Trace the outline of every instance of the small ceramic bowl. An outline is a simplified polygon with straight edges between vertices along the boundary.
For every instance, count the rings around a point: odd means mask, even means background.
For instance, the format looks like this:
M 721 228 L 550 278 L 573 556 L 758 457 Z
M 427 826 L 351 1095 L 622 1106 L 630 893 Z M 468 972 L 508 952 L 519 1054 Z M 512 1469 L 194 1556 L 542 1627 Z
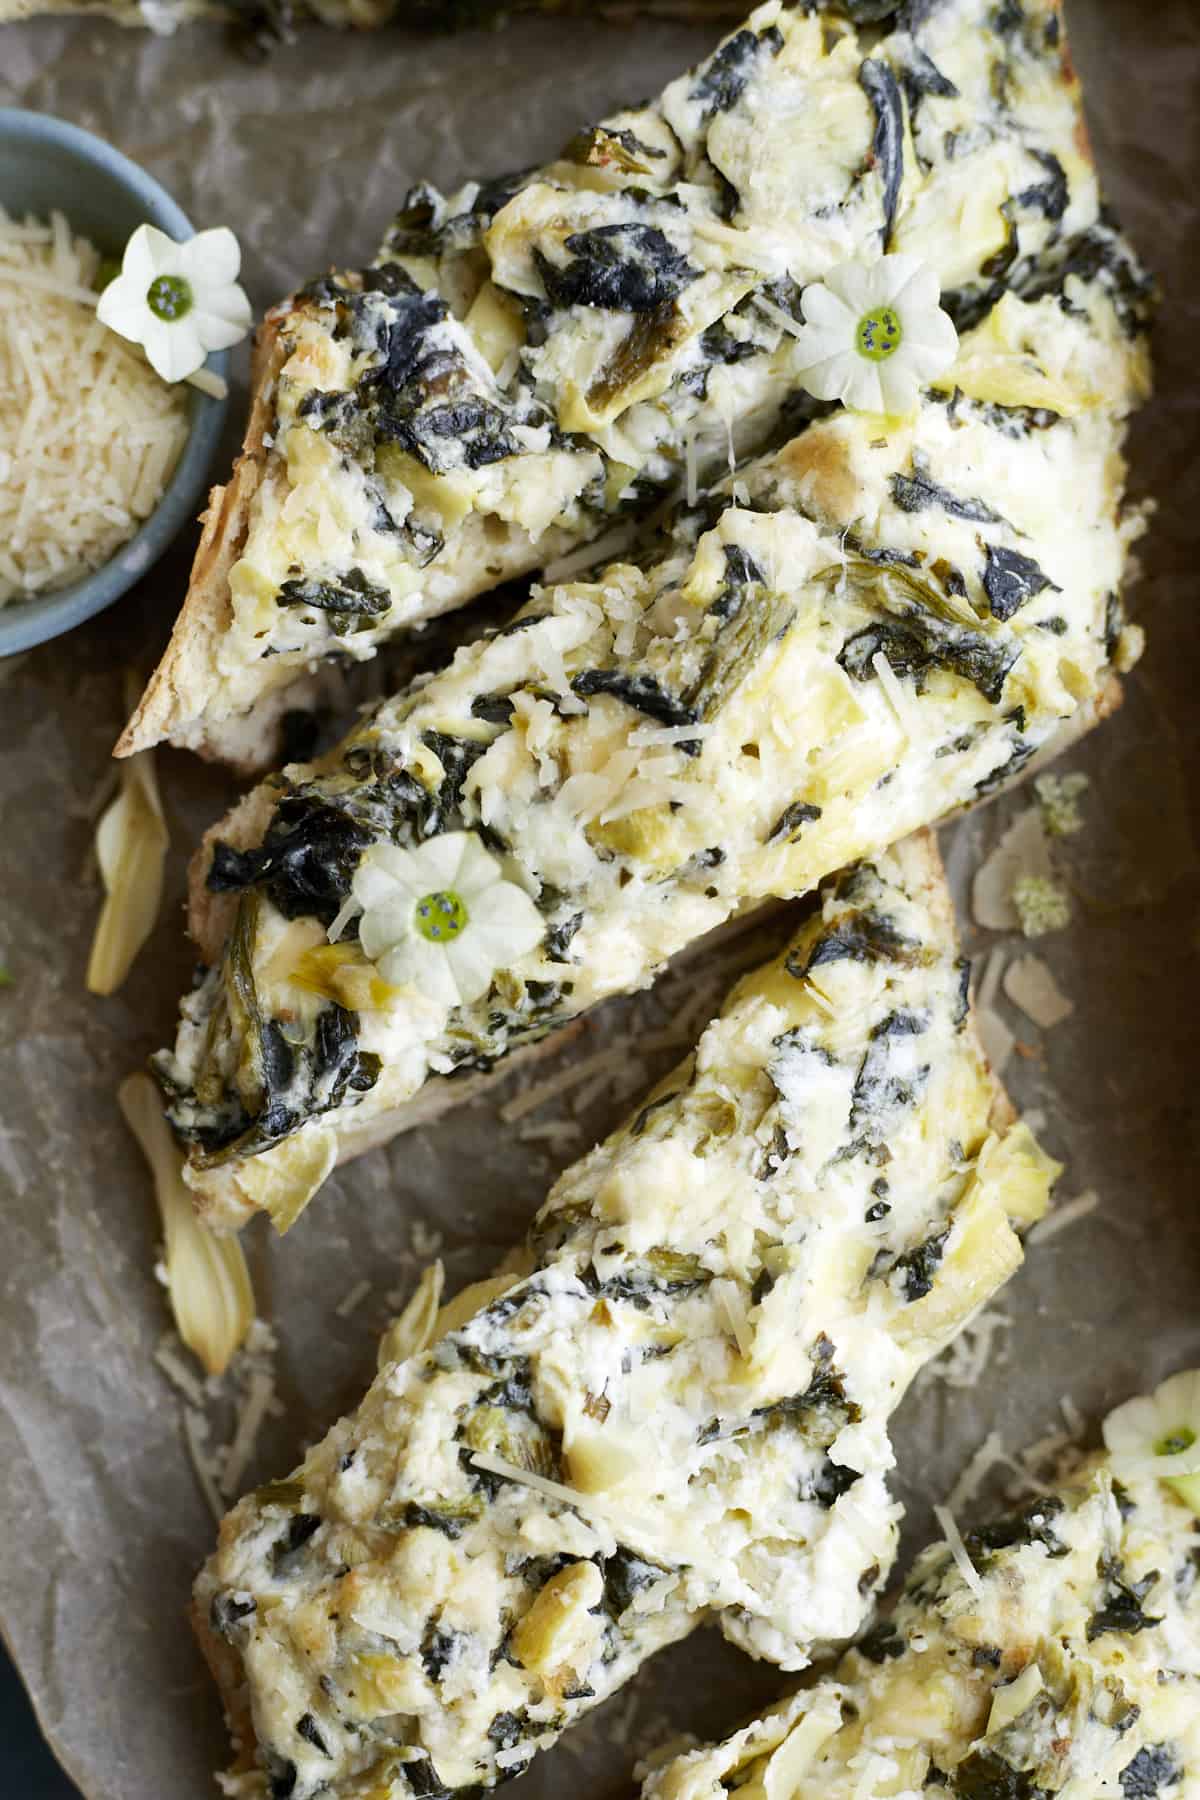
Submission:
M 146 221 L 179 241 L 193 235 L 189 220 L 168 193 L 140 167 L 99 138 L 57 118 L 25 110 L 0 108 L 0 203 L 11 215 L 47 217 L 55 208 L 62 211 L 73 228 L 90 239 L 104 255 L 119 256 L 132 230 Z M 190 389 L 191 431 L 169 482 L 154 512 L 106 564 L 77 582 L 41 596 L 0 606 L 0 658 L 57 636 L 108 607 L 153 565 L 183 525 L 196 516 L 210 465 L 222 428 L 226 403 Z M 229 353 L 210 354 L 206 367 L 222 376 L 228 372 Z

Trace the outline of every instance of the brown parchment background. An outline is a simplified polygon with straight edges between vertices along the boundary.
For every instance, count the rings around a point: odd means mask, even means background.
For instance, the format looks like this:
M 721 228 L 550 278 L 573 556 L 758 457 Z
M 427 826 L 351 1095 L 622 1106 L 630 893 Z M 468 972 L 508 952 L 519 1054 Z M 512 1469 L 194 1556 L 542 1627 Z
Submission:
M 15 980 L 0 996 L 0 1620 L 54 1749 L 91 1800 L 187 1800 L 208 1794 L 225 1747 L 216 1705 L 183 1618 L 190 1576 L 212 1543 L 212 1525 L 184 1452 L 179 1398 L 151 1359 L 167 1318 L 153 1272 L 155 1230 L 149 1181 L 114 1107 L 116 1081 L 171 1033 L 176 993 L 192 967 L 179 915 L 186 850 L 231 792 L 223 776 L 171 751 L 159 758 L 172 839 L 168 900 L 159 929 L 123 992 L 104 1002 L 84 995 L 83 974 L 100 892 L 89 855 L 95 799 L 121 715 L 121 667 L 152 662 L 178 602 L 192 543 L 186 538 L 133 595 L 76 633 L 0 669 L 0 950 Z M 1133 491 L 1160 497 L 1134 605 L 1151 638 L 1121 714 L 1067 762 L 1091 774 L 1087 833 L 1069 846 L 1076 897 L 1074 925 L 1039 945 L 1077 1010 L 1047 1035 L 1007 1012 L 1023 1043 L 1006 1076 L 1016 1099 L 1041 1111 L 1045 1142 L 1069 1164 L 1061 1195 L 1096 1188 L 1101 1210 L 1039 1249 L 1003 1299 L 1009 1353 L 971 1394 L 927 1382 L 903 1406 L 896 1435 L 911 1547 L 969 1454 L 993 1427 L 1013 1450 L 1057 1425 L 1062 1392 L 1090 1416 L 1200 1354 L 1200 1228 L 1196 1207 L 1200 880 L 1196 827 L 1200 462 L 1195 416 L 1200 336 L 1200 7 L 1192 0 L 1073 0 L 1070 21 L 1109 194 L 1166 288 L 1157 344 L 1158 396 L 1133 435 Z M 442 185 L 542 159 L 583 121 L 656 88 L 710 43 L 706 30 L 658 21 L 614 26 L 521 18 L 503 30 L 455 37 L 335 37 L 314 28 L 261 63 L 248 60 L 217 27 L 195 26 L 166 41 L 77 19 L 0 27 L 0 102 L 53 111 L 102 134 L 154 171 L 200 226 L 229 223 L 245 247 L 244 277 L 258 306 L 331 261 L 367 257 L 408 182 L 425 176 Z M 248 1245 L 262 1309 L 279 1333 L 278 1381 L 286 1412 L 265 1427 L 245 1485 L 281 1472 L 364 1388 L 392 1290 L 409 1290 L 438 1232 L 451 1290 L 485 1272 L 523 1227 L 556 1170 L 620 1117 L 629 1100 L 610 1090 L 586 1110 L 580 1142 L 555 1154 L 496 1125 L 510 1087 L 342 1171 L 283 1245 L 252 1229 Z M 679 1729 L 713 1736 L 783 1684 L 705 1632 L 666 1655 L 522 1778 L 524 1798 L 625 1792 L 634 1755 Z M 971 869 L 1027 797 L 1015 796 L 943 834 L 961 898 Z M 632 1018 L 617 1004 L 564 1055 L 580 1056 Z M 335 1305 L 363 1278 L 372 1292 L 344 1319 Z M 668 1009 L 693 989 L 691 975 L 663 994 Z M 965 923 L 972 950 L 1001 941 Z

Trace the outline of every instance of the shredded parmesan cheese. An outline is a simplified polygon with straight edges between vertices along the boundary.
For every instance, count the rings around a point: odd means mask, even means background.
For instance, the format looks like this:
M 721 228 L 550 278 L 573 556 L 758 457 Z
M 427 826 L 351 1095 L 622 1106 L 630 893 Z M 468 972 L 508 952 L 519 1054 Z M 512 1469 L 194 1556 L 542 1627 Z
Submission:
M 1052 1209 L 1028 1234 L 1028 1242 L 1042 1243 L 1072 1226 L 1095 1211 L 1099 1205 L 1099 1196 L 1095 1191 L 1089 1189 L 1072 1199 Z
M 987 1436 L 966 1464 L 950 1492 L 945 1503 L 946 1512 L 952 1516 L 975 1499 L 985 1476 L 995 1466 L 1007 1460 L 1004 1444 L 998 1432 L 993 1429 Z
M 216 1481 L 213 1460 L 207 1448 L 208 1424 L 203 1414 L 191 1407 L 185 1407 L 183 1417 L 185 1441 L 195 1474 L 214 1521 L 219 1524 L 224 1516 L 225 1508 Z
M 100 254 L 87 240 L 73 236 L 60 213 L 48 223 L 19 226 L 0 207 L 0 445 L 0 605 L 60 589 L 103 565 L 130 539 L 159 502 L 189 432 L 186 388 L 163 382 L 138 350 L 101 325 L 94 315 Z
M 983 1583 L 968 1555 L 955 1519 L 948 1506 L 939 1504 L 933 1508 L 934 1515 L 944 1535 L 947 1544 L 966 1585 L 977 1595 L 983 1593 Z
M 872 657 L 872 665 L 899 724 L 906 737 L 913 737 L 913 718 L 908 696 L 882 650 L 878 650 Z

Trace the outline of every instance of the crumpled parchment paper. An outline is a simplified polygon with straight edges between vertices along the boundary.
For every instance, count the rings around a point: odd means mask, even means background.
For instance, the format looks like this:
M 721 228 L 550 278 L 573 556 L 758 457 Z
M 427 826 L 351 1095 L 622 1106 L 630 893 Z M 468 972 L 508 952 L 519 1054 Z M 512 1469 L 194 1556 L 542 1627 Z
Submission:
M 156 1228 L 149 1179 L 116 1111 L 116 1082 L 172 1032 L 175 999 L 192 966 L 179 915 L 187 851 L 232 792 L 224 776 L 172 751 L 158 758 L 173 846 L 164 917 L 124 990 L 105 1002 L 87 997 L 82 980 L 100 893 L 89 846 L 121 713 L 121 668 L 153 662 L 181 594 L 192 544 L 188 535 L 133 595 L 73 635 L 0 667 L 0 949 L 14 982 L 0 994 L 0 1621 L 53 1747 L 90 1800 L 204 1797 L 227 1751 L 215 1701 L 183 1616 L 190 1582 L 215 1530 L 185 1448 L 186 1411 L 216 1446 L 228 1440 L 249 1372 L 186 1400 L 153 1357 L 169 1322 L 154 1271 Z M 1109 194 L 1166 288 L 1157 341 L 1158 396 L 1134 430 L 1132 490 L 1159 499 L 1133 607 L 1150 637 L 1121 714 L 1067 760 L 1091 776 L 1084 833 L 1061 847 L 1074 892 L 1072 926 L 1036 945 L 1076 1010 L 1047 1034 L 998 1000 L 1017 1043 L 1005 1079 L 1067 1168 L 1060 1196 L 1096 1191 L 1097 1210 L 1039 1247 L 1002 1299 L 992 1362 L 972 1391 L 927 1378 L 902 1407 L 896 1437 L 911 1549 L 969 1457 L 993 1429 L 1011 1452 L 1063 1428 L 1062 1395 L 1093 1422 L 1105 1407 L 1200 1356 L 1200 1216 L 1197 1212 L 1200 912 L 1195 793 L 1200 784 L 1200 435 L 1196 428 L 1200 288 L 1200 14 L 1190 0 L 1075 0 L 1069 20 Z M 164 180 L 198 227 L 227 222 L 245 246 L 245 280 L 260 307 L 330 262 L 368 256 L 408 182 L 424 176 L 442 185 L 540 160 L 585 120 L 656 88 L 710 41 L 705 30 L 658 21 L 621 26 L 521 18 L 504 30 L 457 37 L 335 37 L 315 29 L 256 63 L 210 25 L 158 40 L 75 19 L 0 29 L 0 102 L 53 111 L 104 135 Z M 640 1063 L 582 1083 L 512 1127 L 496 1120 L 515 1084 L 341 1171 L 284 1244 L 255 1228 L 247 1242 L 262 1313 L 279 1337 L 273 1364 L 281 1412 L 266 1420 L 240 1487 L 280 1473 L 366 1386 L 378 1335 L 432 1253 L 445 1258 L 449 1291 L 485 1273 L 521 1231 L 557 1170 L 611 1126 L 678 1052 L 644 1046 L 723 985 L 716 967 L 604 1012 L 561 1057 L 565 1067 L 621 1032 L 635 1032 Z M 526 1800 L 561 1792 L 626 1793 L 634 1758 L 676 1732 L 724 1732 L 784 1684 L 704 1632 L 661 1658 L 521 1780 Z M 971 871 L 1031 795 L 1012 796 L 943 833 L 976 968 L 1029 947 L 973 926 L 965 910 Z M 239 393 L 219 477 L 239 433 Z M 1013 1471 L 995 1470 L 993 1498 Z

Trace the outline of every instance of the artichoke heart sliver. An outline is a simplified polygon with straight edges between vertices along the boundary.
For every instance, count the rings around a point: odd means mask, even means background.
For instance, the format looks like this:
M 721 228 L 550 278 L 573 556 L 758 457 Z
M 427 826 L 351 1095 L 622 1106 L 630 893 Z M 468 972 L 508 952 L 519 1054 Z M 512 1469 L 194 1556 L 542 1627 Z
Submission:
M 169 1300 L 179 1334 L 186 1346 L 195 1353 L 209 1375 L 221 1375 L 246 1336 L 255 1316 L 254 1296 L 241 1242 L 234 1236 L 217 1237 L 196 1215 L 190 1195 L 182 1179 L 182 1156 L 163 1118 L 154 1086 L 148 1075 L 130 1075 L 118 1089 L 118 1099 L 127 1125 L 138 1141 L 152 1173 L 165 1239 L 164 1263 Z
M 944 1790 L 958 1795 L 1036 1792 L 1087 1795 L 1188 1790 L 1200 1770 L 1195 1722 L 1200 1706 L 1200 1585 L 1193 1580 L 1194 1520 L 1191 1506 L 1148 1472 L 1135 1475 L 1104 1453 L 1083 1458 L 1073 1473 L 975 1530 L 961 1528 L 945 1508 L 935 1509 L 947 1537 L 918 1554 L 893 1606 L 827 1674 L 724 1742 L 658 1762 L 642 1788 L 642 1800 L 718 1800 L 731 1789 L 748 1800 L 860 1800 L 867 1771 L 873 1796 Z
M 887 1488 L 889 1418 L 910 1381 L 1020 1261 L 1017 1233 L 1044 1209 L 1054 1170 L 1021 1126 L 1011 1126 L 966 1014 L 950 904 L 932 837 L 925 833 L 830 883 L 781 956 L 742 979 L 691 1055 L 607 1141 L 558 1179 L 506 1273 L 439 1311 L 440 1271 L 431 1270 L 382 1350 L 379 1372 L 363 1403 L 290 1473 L 285 1515 L 269 1487 L 239 1503 L 197 1585 L 197 1618 L 223 1641 L 214 1664 L 247 1685 L 263 1767 L 295 1766 L 297 1797 L 357 1795 L 378 1744 L 350 1726 L 401 1694 L 409 1749 L 427 1756 L 445 1788 L 494 1784 L 622 1683 L 647 1656 L 714 1615 L 732 1642 L 792 1669 L 861 1626 L 895 1550 L 898 1509 Z M 820 970 L 835 1001 L 816 1006 L 807 969 Z M 325 1755 L 295 1723 L 317 1720 Z

